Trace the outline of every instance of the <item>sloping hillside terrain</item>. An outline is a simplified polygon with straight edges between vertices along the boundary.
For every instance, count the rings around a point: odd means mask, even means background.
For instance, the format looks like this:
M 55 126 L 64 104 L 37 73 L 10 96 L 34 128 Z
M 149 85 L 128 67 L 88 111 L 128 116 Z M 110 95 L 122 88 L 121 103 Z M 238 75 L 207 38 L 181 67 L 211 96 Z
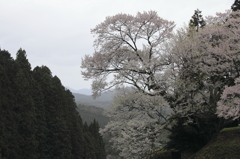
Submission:
M 109 122 L 109 118 L 105 115 L 103 114 L 104 110 L 105 109 L 109 108 L 112 102 L 112 98 L 114 94 L 114 92 L 110 91 L 106 93 L 103 93 L 99 98 L 95 99 L 90 95 L 79 94 L 77 93 L 73 93 L 75 100 L 75 101 L 77 105 L 77 109 L 82 118 L 83 122 L 91 123 L 94 119 L 98 121 L 100 127 L 102 128 Z
M 109 122 L 109 118 L 107 117 L 103 114 L 104 110 L 105 109 L 89 105 L 78 104 L 77 107 L 77 109 L 79 113 L 80 114 L 83 121 L 83 122 L 87 122 L 89 124 L 95 119 L 97 121 L 98 121 L 100 127 L 102 128 Z
M 226 128 L 221 131 L 220 134 L 207 145 L 191 157 L 189 158 L 192 159 L 239 159 L 240 157 L 240 126 L 237 127 L 227 128 Z
M 236 127 L 227 128 L 223 129 L 216 138 L 212 139 L 209 143 L 193 155 L 187 154 L 183 154 L 175 158 L 190 159 L 239 159 L 240 157 L 240 126 Z M 169 159 L 174 158 L 172 152 L 176 152 L 173 150 L 160 149 L 162 148 L 153 151 L 148 154 L 145 158 L 146 159 L 160 159 L 158 158 L 165 159 Z

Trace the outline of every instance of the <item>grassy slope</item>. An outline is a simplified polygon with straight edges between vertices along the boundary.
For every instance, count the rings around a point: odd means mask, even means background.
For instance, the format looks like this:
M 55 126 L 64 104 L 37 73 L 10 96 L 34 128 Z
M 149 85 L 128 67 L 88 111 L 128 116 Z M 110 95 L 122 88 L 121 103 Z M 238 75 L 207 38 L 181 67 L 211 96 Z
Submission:
M 223 129 L 217 137 L 207 145 L 199 151 L 193 155 L 190 159 L 239 159 L 240 157 L 240 127 L 234 127 L 232 128 L 227 128 Z

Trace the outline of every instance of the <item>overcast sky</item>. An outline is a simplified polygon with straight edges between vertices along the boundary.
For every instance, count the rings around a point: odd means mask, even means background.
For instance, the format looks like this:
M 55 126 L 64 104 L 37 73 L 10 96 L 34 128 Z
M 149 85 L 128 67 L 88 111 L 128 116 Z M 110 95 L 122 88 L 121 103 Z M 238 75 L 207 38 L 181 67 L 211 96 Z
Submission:
M 83 80 L 80 67 L 81 61 L 85 54 L 91 54 L 95 51 L 92 46 L 94 38 L 90 31 L 93 28 L 98 24 L 104 21 L 107 16 L 112 16 L 118 13 L 126 13 L 134 15 L 138 12 L 153 10 L 158 12 L 159 16 L 165 19 L 173 21 L 177 24 L 177 27 L 181 27 L 184 23 L 188 23 L 195 10 L 198 8 L 204 16 L 213 15 L 217 12 L 223 12 L 231 6 L 235 0 L 0 0 L 0 47 L 10 52 L 13 58 L 15 58 L 17 50 L 21 48 L 27 51 L 27 57 L 33 68 L 37 66 L 45 65 L 50 68 L 52 74 L 58 76 L 64 86 L 68 86 L 74 89 L 91 88 L 91 82 Z

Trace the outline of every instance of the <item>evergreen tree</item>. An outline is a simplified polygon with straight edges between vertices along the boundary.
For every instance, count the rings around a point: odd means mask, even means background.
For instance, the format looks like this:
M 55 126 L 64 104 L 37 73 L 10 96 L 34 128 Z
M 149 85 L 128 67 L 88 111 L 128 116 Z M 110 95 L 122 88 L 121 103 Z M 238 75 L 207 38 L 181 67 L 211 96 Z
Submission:
M 106 156 L 105 152 L 104 145 L 102 137 L 99 132 L 99 126 L 98 122 L 94 119 L 94 120 L 89 126 L 88 130 L 91 135 L 93 139 L 93 143 L 95 155 L 97 159 L 104 159 Z
M 17 124 L 16 115 L 17 115 L 14 110 L 14 101 L 15 97 L 13 85 L 13 80 L 15 77 L 16 70 L 15 63 L 13 59 L 8 51 L 2 50 L 0 48 L 0 152 L 0 156 L 3 158 L 18 158 L 19 156 L 20 155 L 16 152 L 20 149 L 18 145 L 17 128 Z
M 34 88 L 34 82 L 31 71 L 31 66 L 26 57 L 26 53 L 24 50 L 20 49 L 17 53 L 16 60 L 17 72 L 14 81 L 16 100 L 15 106 L 17 114 L 18 122 L 18 131 L 19 139 L 18 139 L 21 150 L 20 153 L 21 158 L 27 159 L 29 158 L 30 159 L 37 158 L 37 151 L 38 143 L 35 136 L 37 128 L 36 122 L 35 105 L 32 95 Z
M 69 105 L 64 103 L 64 98 L 66 98 L 64 95 L 65 88 L 63 87 L 59 78 L 55 76 L 51 78 L 52 89 L 52 93 L 50 96 L 51 103 L 50 104 L 49 110 L 54 117 L 49 123 L 50 125 L 49 129 L 50 129 L 54 136 L 54 141 L 53 139 L 54 145 L 53 151 L 54 153 L 54 157 L 60 156 L 65 159 L 73 157 L 71 155 L 71 141 L 70 132 L 67 124 L 66 113 L 68 112 L 64 111 Z
M 70 91 L 69 90 L 65 90 L 64 93 L 64 101 L 66 106 L 64 108 L 66 122 L 69 129 L 70 136 L 71 138 L 71 143 L 72 151 L 71 149 L 72 157 L 73 159 L 77 159 L 84 158 L 83 151 L 84 153 L 84 147 L 83 143 L 84 143 L 83 127 L 82 120 L 78 112 L 77 110 L 76 112 L 76 104 L 74 98 L 74 97 Z
M 202 15 L 201 14 L 202 11 L 201 11 L 198 9 L 194 11 L 194 16 L 193 14 L 192 18 L 189 23 L 189 27 L 197 31 L 200 29 L 198 28 L 203 28 L 206 24 L 205 20 L 204 20 Z
M 47 158 L 49 150 L 47 144 L 47 131 L 48 133 L 47 125 L 47 121 L 46 117 L 47 107 L 45 107 L 46 101 L 45 103 L 44 92 L 44 87 L 42 87 L 41 73 L 41 68 L 37 66 L 33 70 L 33 77 L 36 82 L 36 83 L 34 87 L 33 97 L 35 102 L 36 108 L 36 116 L 38 128 L 37 126 L 37 132 L 36 137 L 39 143 L 38 146 L 39 159 L 43 158 Z
M 235 1 L 231 7 L 232 11 L 236 11 L 240 10 L 240 0 L 235 0 Z
M 179 150 L 179 151 L 191 153 L 197 151 L 204 146 L 217 134 L 218 126 L 217 124 L 220 123 L 221 119 L 216 117 L 218 115 L 207 112 L 205 113 L 193 114 L 190 118 L 194 119 L 193 123 L 185 124 L 188 119 L 189 118 L 183 117 L 176 119 L 176 123 L 174 124 L 170 130 L 171 134 L 167 137 L 170 139 L 166 147 L 166 148 L 171 149 Z
M 94 152 L 94 147 L 93 142 L 92 138 L 93 139 L 90 133 L 89 132 L 89 128 L 87 123 L 85 122 L 83 126 L 84 135 L 84 139 L 83 144 L 85 148 L 83 154 L 84 158 L 87 158 L 85 159 L 89 158 L 96 159 L 96 156 Z
M 45 66 L 37 67 L 32 70 L 25 51 L 21 49 L 17 52 L 16 60 L 13 59 L 7 51 L 0 49 L 0 128 L 0 159 L 4 159 L 8 158 L 15 159 L 44 159 L 48 158 L 55 159 L 82 159 L 93 158 L 100 159 L 105 158 L 104 152 L 104 148 L 100 134 L 98 133 L 99 127 L 95 120 L 89 129 L 88 125 L 83 126 L 82 120 L 76 108 L 74 97 L 70 91 L 65 89 L 57 75 L 53 77 L 49 68 Z
M 54 98 L 54 94 L 52 82 L 52 74 L 49 68 L 45 66 L 40 66 L 42 67 L 37 67 L 33 70 L 35 79 L 39 84 L 42 89 L 43 97 L 44 101 L 43 102 L 43 110 L 45 110 L 45 123 L 46 129 L 45 127 L 44 137 L 46 138 L 45 145 L 41 145 L 43 146 L 42 148 L 45 152 L 42 156 L 49 158 L 59 157 L 61 155 L 56 152 L 57 150 L 57 144 L 60 139 L 57 136 L 58 132 L 61 127 L 60 118 L 58 112 L 59 111 L 56 106 L 55 104 L 57 99 Z

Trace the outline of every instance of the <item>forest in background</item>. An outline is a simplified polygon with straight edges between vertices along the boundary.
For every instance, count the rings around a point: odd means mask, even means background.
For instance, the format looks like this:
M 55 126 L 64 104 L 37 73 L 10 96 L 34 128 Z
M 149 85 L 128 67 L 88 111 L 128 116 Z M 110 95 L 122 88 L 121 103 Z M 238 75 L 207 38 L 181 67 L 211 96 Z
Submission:
M 103 108 L 101 108 L 94 106 L 90 105 L 78 104 L 77 107 L 77 109 L 83 121 L 83 122 L 87 122 L 89 124 L 95 119 L 99 124 L 99 126 L 100 128 L 104 128 L 105 124 L 106 126 L 107 124 L 110 120 L 106 115 Z
M 37 66 L 32 70 L 25 51 L 21 49 L 16 53 L 16 59 L 13 59 L 8 51 L 0 49 L 0 119 L 0 159 L 43 159 L 47 158 L 56 159 L 83 159 L 85 158 L 100 159 L 106 158 L 103 141 L 101 136 L 99 133 L 99 124 L 95 119 L 89 124 L 83 123 L 76 106 L 73 94 L 62 85 L 60 79 L 56 76 L 52 76 L 50 69 L 46 66 Z

